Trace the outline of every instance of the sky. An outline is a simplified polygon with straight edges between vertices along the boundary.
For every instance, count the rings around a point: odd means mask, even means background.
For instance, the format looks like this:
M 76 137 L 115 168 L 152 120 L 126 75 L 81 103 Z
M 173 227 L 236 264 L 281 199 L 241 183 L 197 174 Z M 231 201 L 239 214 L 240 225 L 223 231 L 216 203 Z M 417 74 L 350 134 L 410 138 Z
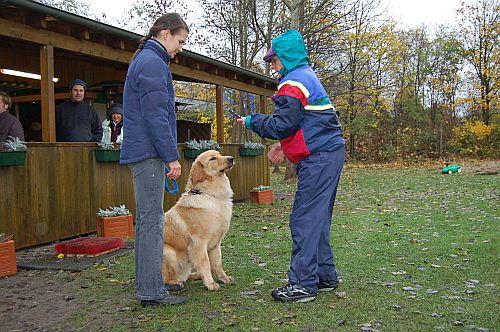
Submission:
M 436 27 L 441 24 L 453 26 L 456 25 L 456 11 L 459 7 L 462 0 L 381 0 L 381 9 L 386 8 L 386 15 L 390 16 L 394 21 L 398 22 L 400 28 L 417 28 L 424 24 L 429 28 L 427 32 L 434 32 Z M 88 0 L 91 10 L 97 14 L 102 13 L 106 13 L 109 24 L 115 24 L 112 22 L 121 22 L 127 17 L 126 13 L 131 7 L 136 0 Z M 196 8 L 197 0 L 184 0 L 183 3 L 191 3 L 191 8 Z M 187 48 L 196 51 L 200 50 L 191 49 L 196 46 L 187 44 Z M 197 17 L 187 17 L 188 22 Z M 145 33 L 142 31 L 134 31 L 140 34 Z M 191 15 L 196 16 L 196 11 Z
M 456 9 L 460 6 L 461 0 L 382 0 L 382 6 L 387 7 L 388 14 L 391 16 L 404 27 L 418 27 L 424 23 L 431 27 L 440 24 L 455 24 Z M 119 20 L 125 10 L 131 7 L 134 0 L 89 0 L 91 8 L 98 12 L 105 12 L 108 16 Z

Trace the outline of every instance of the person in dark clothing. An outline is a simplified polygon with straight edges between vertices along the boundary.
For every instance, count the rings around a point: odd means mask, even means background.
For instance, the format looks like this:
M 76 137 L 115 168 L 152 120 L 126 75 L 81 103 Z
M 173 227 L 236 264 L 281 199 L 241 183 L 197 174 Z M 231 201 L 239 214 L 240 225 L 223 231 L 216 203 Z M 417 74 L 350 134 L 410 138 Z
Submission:
M 165 173 L 164 166 L 168 165 L 169 172 L 165 175 L 170 179 L 177 179 L 181 174 L 177 142 L 174 89 L 169 63 L 174 56 L 181 51 L 190 31 L 184 20 L 177 13 L 168 13 L 157 19 L 146 36 L 141 40 L 129 66 L 124 87 L 123 100 L 123 130 L 124 134 L 119 163 L 129 165 L 134 179 L 134 191 L 136 205 L 134 251 L 135 249 L 136 295 L 143 306 L 155 305 L 180 304 L 185 302 L 185 298 L 170 295 L 162 277 L 164 215 L 163 210 Z
M 123 140 L 123 134 L 122 129 L 123 123 L 122 108 L 122 104 L 115 102 L 109 110 L 109 115 L 107 119 L 103 121 L 102 125 L 103 129 L 103 134 L 102 141 L 108 141 L 116 143 L 121 144 Z
M 16 137 L 23 141 L 24 141 L 24 133 L 23 128 L 20 122 L 16 117 L 9 113 L 9 109 L 11 105 L 11 100 L 8 94 L 1 90 L 0 91 L 0 151 L 4 150 L 3 143 L 9 140 L 9 136 L 14 138 Z
M 100 120 L 98 115 L 94 108 L 84 102 L 85 91 L 87 87 L 86 83 L 82 80 L 76 79 L 70 83 L 69 87 L 70 93 L 70 100 L 58 105 L 56 109 L 56 119 L 57 141 L 70 142 L 97 142 L 101 141 L 103 132 Z

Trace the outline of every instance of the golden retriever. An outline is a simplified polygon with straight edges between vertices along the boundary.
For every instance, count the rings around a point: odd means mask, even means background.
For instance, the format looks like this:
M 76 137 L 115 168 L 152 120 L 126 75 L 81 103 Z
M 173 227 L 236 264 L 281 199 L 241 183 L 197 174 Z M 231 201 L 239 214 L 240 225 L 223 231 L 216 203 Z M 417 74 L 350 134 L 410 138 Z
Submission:
M 204 286 L 209 290 L 219 290 L 219 284 L 215 282 L 212 276 L 212 271 L 223 284 L 233 283 L 234 279 L 226 274 L 222 268 L 221 243 L 229 228 L 232 211 L 232 200 L 233 192 L 226 174 L 233 166 L 234 158 L 230 156 L 222 156 L 218 151 L 211 150 L 201 153 L 192 165 L 185 191 L 173 207 L 165 213 L 165 221 L 163 233 L 164 242 L 162 274 L 166 284 L 182 286 L 187 279 L 202 279 Z

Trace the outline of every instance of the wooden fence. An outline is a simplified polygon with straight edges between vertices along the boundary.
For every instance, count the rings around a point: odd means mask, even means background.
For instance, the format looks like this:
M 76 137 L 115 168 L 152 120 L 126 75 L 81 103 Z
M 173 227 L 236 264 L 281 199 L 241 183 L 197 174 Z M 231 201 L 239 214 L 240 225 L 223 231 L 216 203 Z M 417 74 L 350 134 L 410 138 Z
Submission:
M 135 204 L 132 177 L 128 167 L 114 162 L 96 162 L 93 151 L 97 146 L 93 143 L 29 143 L 26 166 L 18 166 L 0 167 L 0 233 L 13 233 L 17 249 L 54 241 L 96 231 L 96 214 L 100 208 L 125 204 L 135 215 Z M 222 155 L 231 155 L 235 157 L 235 166 L 228 174 L 234 193 L 234 201 L 249 199 L 249 190 L 255 186 L 269 183 L 269 164 L 265 155 L 254 157 L 239 157 L 239 144 L 221 144 Z M 182 155 L 183 146 L 179 146 L 183 174 L 178 181 L 181 193 L 184 189 L 186 180 L 193 160 L 185 159 Z M 170 208 L 180 196 L 165 194 L 164 209 Z

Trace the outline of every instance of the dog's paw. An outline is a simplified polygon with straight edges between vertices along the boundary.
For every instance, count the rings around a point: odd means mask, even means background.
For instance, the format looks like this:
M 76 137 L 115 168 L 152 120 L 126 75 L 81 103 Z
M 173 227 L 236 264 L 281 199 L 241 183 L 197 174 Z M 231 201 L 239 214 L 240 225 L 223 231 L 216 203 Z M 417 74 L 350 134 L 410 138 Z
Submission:
M 211 291 L 215 291 L 220 289 L 220 285 L 218 283 L 214 282 L 213 282 L 206 285 L 205 286 L 206 288 Z
M 190 273 L 190 275 L 188 277 L 189 280 L 197 280 L 201 279 L 201 276 L 199 274 L 195 273 Z
M 219 279 L 222 283 L 227 284 L 233 284 L 235 283 L 235 279 L 234 277 L 225 275 L 226 276 L 223 276 L 219 277 Z

